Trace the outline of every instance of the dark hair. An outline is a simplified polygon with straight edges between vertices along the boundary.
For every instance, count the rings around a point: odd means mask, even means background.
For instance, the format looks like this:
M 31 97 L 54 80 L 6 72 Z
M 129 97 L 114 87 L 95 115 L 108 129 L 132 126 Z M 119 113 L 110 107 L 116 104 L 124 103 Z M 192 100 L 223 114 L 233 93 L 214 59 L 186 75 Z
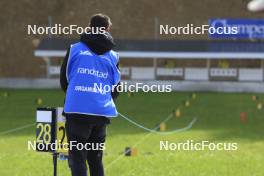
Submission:
M 96 14 L 91 17 L 90 22 L 90 27 L 105 27 L 106 29 L 112 25 L 110 18 L 110 17 L 104 14 L 98 13 L 100 14 Z

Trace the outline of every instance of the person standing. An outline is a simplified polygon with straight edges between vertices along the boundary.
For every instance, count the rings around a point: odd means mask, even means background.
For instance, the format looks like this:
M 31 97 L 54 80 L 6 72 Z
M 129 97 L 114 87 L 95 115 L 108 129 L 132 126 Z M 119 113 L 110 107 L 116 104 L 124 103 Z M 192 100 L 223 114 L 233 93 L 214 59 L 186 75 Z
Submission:
M 104 145 L 106 136 L 106 126 L 110 123 L 110 119 L 117 116 L 118 114 L 114 101 L 119 94 L 116 88 L 120 80 L 120 73 L 118 68 L 119 58 L 117 53 L 112 50 L 115 45 L 112 37 L 110 33 L 111 21 L 107 15 L 101 14 L 96 14 L 91 17 L 89 26 L 91 30 L 87 33 L 82 34 L 79 42 L 71 45 L 67 52 L 61 68 L 60 80 L 61 88 L 66 92 L 64 108 L 64 114 L 66 117 L 66 130 L 68 141 L 70 145 L 69 152 L 69 166 L 71 170 L 72 176 L 87 176 L 87 162 L 89 167 L 90 176 L 104 176 L 104 171 L 102 162 Z M 72 141 L 87 147 L 81 149 L 74 145 L 70 146 Z M 116 87 L 108 91 L 103 87 L 107 87 Z M 101 32 L 97 33 L 99 27 Z

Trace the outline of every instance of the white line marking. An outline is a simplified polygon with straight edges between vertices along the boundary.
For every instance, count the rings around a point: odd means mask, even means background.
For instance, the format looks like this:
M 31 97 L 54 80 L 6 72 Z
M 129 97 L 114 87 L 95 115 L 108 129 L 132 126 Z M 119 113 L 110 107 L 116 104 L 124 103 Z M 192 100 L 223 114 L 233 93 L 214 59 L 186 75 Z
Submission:
M 28 128 L 36 124 L 34 123 L 32 124 L 30 124 L 22 126 L 12 129 L 0 132 L 0 135 L 4 135 L 7 134 L 21 130 Z
M 144 136 L 140 139 L 142 140 L 140 140 L 131 147 L 135 147 L 143 142 L 147 138 L 152 134 L 155 134 L 150 132 L 148 133 Z M 123 154 L 119 156 L 108 165 L 105 169 L 106 170 L 109 168 L 118 161 L 122 158 L 123 158 L 125 154 Z M 171 113 L 166 119 L 161 122 L 162 124 L 162 122 L 166 122 L 170 120 L 173 116 Z M 157 130 L 159 127 L 159 125 L 156 126 L 156 127 L 151 130 Z

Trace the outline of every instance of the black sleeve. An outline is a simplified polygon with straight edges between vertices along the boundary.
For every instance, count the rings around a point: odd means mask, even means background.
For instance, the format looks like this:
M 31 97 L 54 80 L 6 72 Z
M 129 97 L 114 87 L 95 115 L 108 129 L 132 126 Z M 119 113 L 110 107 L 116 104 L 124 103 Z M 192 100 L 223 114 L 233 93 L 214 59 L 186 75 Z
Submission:
M 68 60 L 69 54 L 69 50 L 71 49 L 68 49 L 65 57 L 61 66 L 60 75 L 60 83 L 61 89 L 65 92 L 66 92 L 68 85 L 68 83 L 66 75 L 66 71 Z
M 111 93 L 112 98 L 115 99 L 119 96 L 119 93 L 117 87 L 120 86 L 120 81 Z M 118 62 L 117 67 L 119 70 L 119 64 Z

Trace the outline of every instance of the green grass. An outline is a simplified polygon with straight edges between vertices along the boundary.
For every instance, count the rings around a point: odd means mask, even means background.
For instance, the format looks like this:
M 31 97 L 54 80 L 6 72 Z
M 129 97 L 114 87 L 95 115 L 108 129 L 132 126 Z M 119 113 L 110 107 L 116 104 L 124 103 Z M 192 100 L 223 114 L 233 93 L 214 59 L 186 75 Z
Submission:
M 167 122 L 168 130 L 186 126 L 194 117 L 199 118 L 191 130 L 185 132 L 168 135 L 164 135 L 150 134 L 132 125 L 122 118 L 116 118 L 108 128 L 108 134 L 104 162 L 106 173 L 107 176 L 173 176 L 177 175 L 182 176 L 205 176 L 209 175 L 224 176 L 264 176 L 264 121 L 263 110 L 257 110 L 256 103 L 251 100 L 252 94 L 202 93 L 197 93 L 197 99 L 191 101 L 191 106 L 187 108 L 183 106 L 183 101 L 190 98 L 190 93 L 174 92 L 172 93 L 138 93 L 133 97 L 129 98 L 126 94 L 122 94 L 117 101 L 118 110 L 122 113 L 127 115 L 148 128 L 154 128 L 157 124 L 163 120 L 177 107 L 181 107 L 182 115 L 180 118 L 173 118 Z M 34 152 L 36 151 L 27 151 L 27 140 L 35 140 L 35 126 L 26 129 L 4 135 L 0 135 L 0 176 L 45 176 L 52 175 L 52 159 L 51 154 Z M 1 90 L 0 92 L 0 133 L 7 130 L 35 122 L 36 98 L 41 97 L 44 101 L 43 106 L 49 106 L 53 107 L 62 106 L 64 94 L 58 90 Z M 186 151 L 182 150 L 170 151 L 160 151 L 159 146 L 160 140 L 167 140 L 175 143 L 190 140 L 197 142 L 206 140 L 214 143 L 225 142 L 238 143 L 238 150 L 234 151 Z M 137 143 L 138 156 L 134 157 L 123 157 L 124 148 L 128 146 L 132 146 Z M 70 176 L 66 161 L 58 161 L 58 176 Z M 247 112 L 248 118 L 248 123 L 240 123 L 239 115 L 242 111 Z M 9 92 L 10 96 L 6 97 L 2 96 L 4 92 Z M 264 99 L 264 95 L 259 95 L 260 101 Z

